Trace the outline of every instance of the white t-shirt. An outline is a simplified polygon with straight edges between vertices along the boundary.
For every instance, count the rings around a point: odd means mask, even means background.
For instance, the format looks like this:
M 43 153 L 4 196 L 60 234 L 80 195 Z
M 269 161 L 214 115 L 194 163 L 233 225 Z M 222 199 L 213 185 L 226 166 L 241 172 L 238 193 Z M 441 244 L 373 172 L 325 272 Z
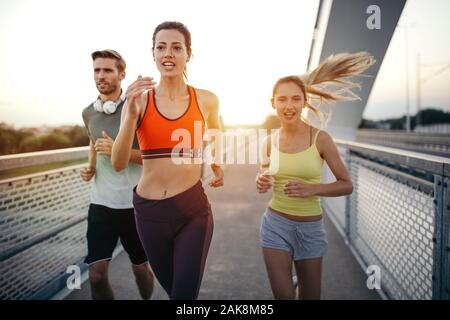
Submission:
M 133 188 L 137 185 L 142 173 L 142 166 L 135 163 L 129 162 L 128 167 L 117 173 L 112 166 L 110 156 L 102 155 L 97 154 L 95 174 L 91 186 L 91 203 L 101 205 L 115 209 L 122 209 L 133 208 L 132 200 L 133 196 Z M 118 105 L 116 112 L 112 114 L 106 114 L 95 110 L 92 103 L 82 111 L 82 117 L 89 134 L 94 141 L 99 138 L 102 138 L 102 131 L 105 131 L 113 140 L 117 136 L 120 126 L 120 119 L 124 101 Z M 135 135 L 133 143 L 133 149 L 140 149 Z

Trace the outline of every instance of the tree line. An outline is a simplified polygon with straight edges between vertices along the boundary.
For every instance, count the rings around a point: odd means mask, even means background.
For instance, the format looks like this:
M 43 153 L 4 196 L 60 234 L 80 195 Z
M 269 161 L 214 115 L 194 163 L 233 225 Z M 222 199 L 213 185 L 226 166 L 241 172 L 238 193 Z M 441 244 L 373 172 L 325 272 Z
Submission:
M 441 110 L 430 108 L 422 110 L 415 115 L 410 117 L 410 123 L 412 131 L 417 125 L 421 125 L 425 126 L 428 125 L 437 124 L 450 123 L 450 112 L 445 112 Z M 402 117 L 383 120 L 375 121 L 364 119 L 363 118 L 359 127 L 360 128 L 377 128 L 384 125 L 386 127 L 393 130 L 404 130 L 406 127 L 406 116 L 402 116 Z
M 11 154 L 58 149 L 65 148 L 85 146 L 89 145 L 89 139 L 85 128 L 77 125 L 68 127 L 66 126 L 62 128 L 54 128 L 48 133 L 39 135 L 28 129 L 16 129 L 3 123 L 0 123 L 0 155 L 4 155 Z

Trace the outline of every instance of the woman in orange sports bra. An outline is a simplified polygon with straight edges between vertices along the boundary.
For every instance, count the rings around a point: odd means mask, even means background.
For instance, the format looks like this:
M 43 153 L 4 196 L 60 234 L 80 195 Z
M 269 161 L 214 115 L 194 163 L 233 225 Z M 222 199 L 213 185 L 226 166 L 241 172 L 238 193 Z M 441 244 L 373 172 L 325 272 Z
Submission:
M 140 77 L 128 87 L 126 94 L 126 102 L 123 108 L 120 130 L 114 143 L 111 160 L 114 168 L 119 171 L 127 166 L 135 130 L 136 131 L 143 161 L 143 174 L 133 194 L 133 202 L 138 233 L 152 268 L 159 282 L 167 293 L 170 299 L 197 299 L 213 230 L 213 219 L 209 203 L 200 180 L 203 138 L 206 123 L 207 129 L 220 129 L 218 113 L 218 98 L 208 90 L 196 89 L 186 84 L 185 79 L 186 65 L 191 56 L 191 36 L 186 26 L 178 22 L 164 22 L 157 26 L 153 34 L 153 57 L 162 78 L 156 87 L 152 77 Z M 212 164 L 213 180 L 208 184 L 212 187 L 219 187 L 223 185 L 223 172 L 220 165 Z

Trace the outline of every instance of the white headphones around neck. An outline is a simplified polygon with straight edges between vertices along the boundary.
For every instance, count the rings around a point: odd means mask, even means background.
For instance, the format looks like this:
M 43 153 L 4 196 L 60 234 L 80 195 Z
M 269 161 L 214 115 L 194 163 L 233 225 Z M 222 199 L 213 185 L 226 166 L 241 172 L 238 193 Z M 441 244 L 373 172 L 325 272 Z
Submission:
M 118 101 L 113 101 L 109 100 L 103 102 L 98 96 L 98 99 L 93 103 L 93 107 L 96 111 L 100 112 L 104 112 L 106 114 L 114 114 L 118 106 L 121 102 L 125 100 L 125 96 L 121 95 Z

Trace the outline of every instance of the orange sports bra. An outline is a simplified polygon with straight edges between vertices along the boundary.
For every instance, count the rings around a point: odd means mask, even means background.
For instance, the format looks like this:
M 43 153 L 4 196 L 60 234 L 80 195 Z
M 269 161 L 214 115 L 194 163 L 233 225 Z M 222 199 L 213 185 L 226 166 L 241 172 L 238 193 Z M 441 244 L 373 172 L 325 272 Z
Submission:
M 170 157 L 197 158 L 202 157 L 203 138 L 205 130 L 205 121 L 198 104 L 194 87 L 188 86 L 189 97 L 189 104 L 185 112 L 179 117 L 175 119 L 171 119 L 166 117 L 159 111 L 155 101 L 155 90 L 148 91 L 148 101 L 144 115 L 137 129 L 137 136 L 142 159 L 149 159 Z

